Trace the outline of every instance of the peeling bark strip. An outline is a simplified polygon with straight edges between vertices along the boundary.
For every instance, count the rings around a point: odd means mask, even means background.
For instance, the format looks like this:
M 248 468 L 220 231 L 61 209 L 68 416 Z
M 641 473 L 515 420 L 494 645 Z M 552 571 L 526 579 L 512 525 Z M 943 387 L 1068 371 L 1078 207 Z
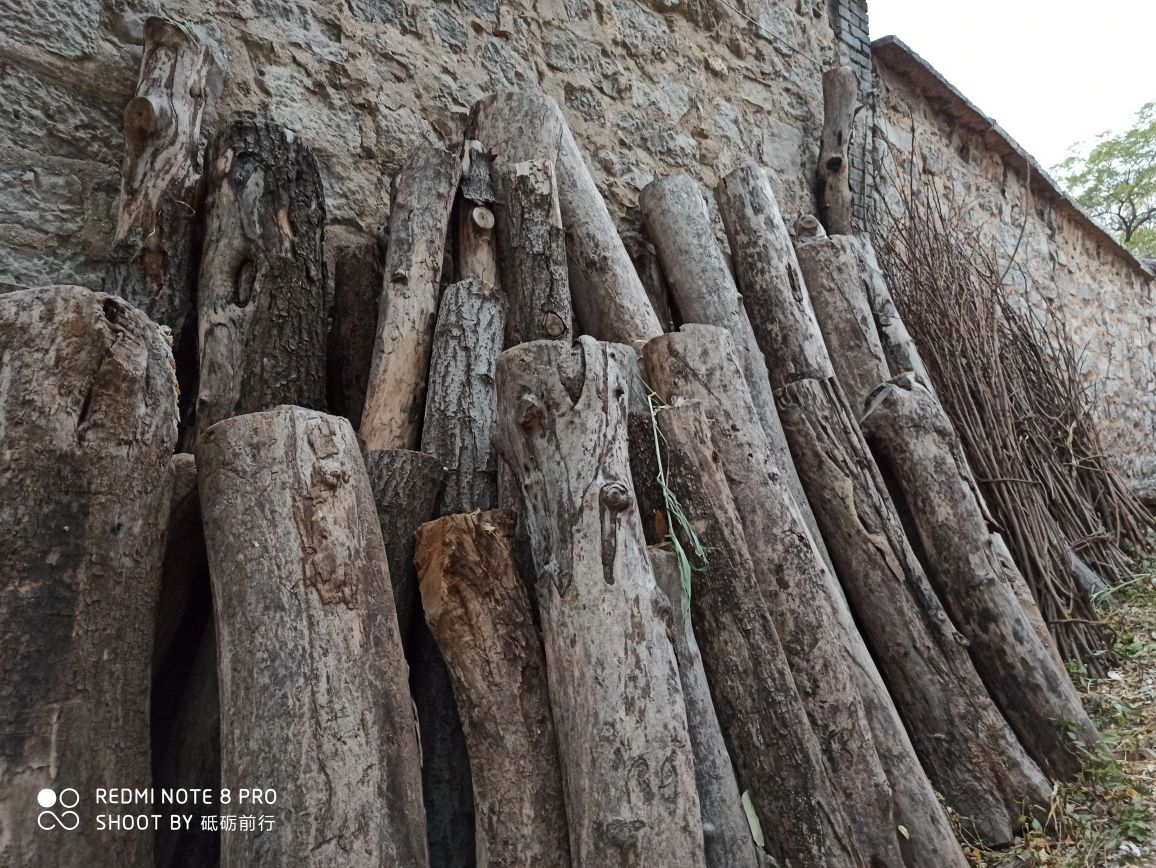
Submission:
M 554 164 L 560 210 L 565 233 L 569 287 L 581 332 L 606 340 L 627 343 L 661 335 L 661 328 L 614 224 L 557 103 L 543 93 L 509 92 L 492 94 L 474 105 L 468 125 L 471 137 L 480 141 L 495 158 L 495 165 L 537 160 Z
M 197 450 L 206 541 L 212 575 L 218 637 L 222 723 L 222 786 L 233 788 L 258 783 L 276 789 L 283 821 L 261 836 L 239 833 L 221 835 L 222 865 L 345 866 L 356 852 L 359 863 L 428 866 L 420 778 L 420 754 L 381 536 L 375 519 L 371 494 L 353 430 L 346 420 L 310 410 L 285 406 L 223 421 L 201 435 Z
M 327 362 L 327 396 L 329 412 L 348 418 L 356 431 L 360 424 L 364 405 L 375 338 L 383 271 L 383 257 L 381 245 L 375 240 L 366 243 L 338 248 L 334 254 L 334 295 L 332 320 L 328 339 Z
M 407 158 L 393 184 L 389 238 L 377 330 L 360 433 L 366 450 L 414 449 L 418 446 L 434 327 L 437 315 L 443 254 L 450 215 L 461 171 L 461 156 L 458 149 L 447 150 L 428 146 L 415 149 Z
M 827 70 L 823 76 L 824 118 L 817 172 L 817 194 L 820 218 L 829 235 L 849 235 L 853 233 L 853 199 L 850 184 L 850 159 L 849 154 L 854 118 L 858 106 L 859 90 L 858 79 L 851 67 L 843 66 Z
M 477 824 L 477 864 L 483 868 L 568 868 L 570 861 L 560 767 L 548 695 L 544 654 L 526 590 L 513 561 L 514 514 L 510 509 L 444 517 L 419 528 L 416 557 L 426 618 L 448 666 L 469 751 Z
M 498 361 L 499 446 L 520 481 L 532 543 L 553 713 L 558 735 L 573 860 L 576 865 L 652 866 L 673 865 L 704 868 L 703 838 L 690 743 L 675 657 L 667 636 L 662 600 L 653 578 L 631 486 L 626 447 L 627 390 L 636 359 L 628 348 L 583 337 L 575 349 L 554 341 L 537 341 L 505 351 Z
M 839 235 L 834 237 L 801 243 L 796 246 L 798 260 L 817 321 L 829 350 L 835 373 L 857 418 L 863 414 L 868 398 L 890 375 L 870 304 L 867 283 L 880 276 L 877 270 L 872 274 L 865 257 L 870 243 L 856 236 Z
M 830 776 L 826 797 L 817 793 L 814 803 L 824 816 L 842 808 L 845 827 L 822 829 L 829 854 L 842 842 L 849 855 L 869 863 L 902 865 L 891 789 L 875 748 L 867 716 L 851 671 L 841 624 L 826 568 L 774 463 L 750 396 L 742 380 L 734 342 L 723 329 L 690 324 L 681 331 L 649 342 L 643 352 L 653 386 L 670 402 L 688 399 L 698 402 L 712 426 L 706 436 L 716 473 L 721 472 L 741 520 L 741 529 L 754 569 L 755 594 L 766 602 L 797 689 Z M 702 452 L 683 472 L 694 475 L 708 459 Z M 693 434 L 676 430 L 668 440 L 686 442 Z M 669 424 L 661 418 L 672 411 L 660 411 L 660 429 Z
M 565 237 L 553 160 L 533 160 L 519 163 L 500 162 L 494 175 L 498 205 L 496 209 L 502 289 L 508 303 L 505 343 L 507 347 L 537 339 L 556 339 L 570 342 L 573 334 L 573 317 L 567 268 Z
M 682 580 L 678 558 L 672 550 L 651 546 L 649 553 L 657 584 L 669 602 L 672 619 L 672 642 L 677 658 L 695 764 L 695 774 L 704 833 L 706 868 L 757 868 L 760 863 L 744 811 L 734 769 L 716 713 L 701 655 L 688 614 L 684 611 Z
M 683 322 L 707 324 L 727 329 L 734 338 L 743 375 L 776 464 L 790 488 L 791 493 L 823 555 L 827 557 L 816 523 L 796 472 L 775 406 L 766 364 L 732 275 L 719 247 L 697 182 L 685 174 L 652 181 L 642 192 L 639 202 L 648 232 L 658 251 L 680 317 Z
M 0 660 L 0 790 L 5 796 L 1 819 L 0 863 L 7 865 L 148 865 L 153 861 L 150 834 L 99 834 L 85 803 L 97 786 L 150 787 L 149 692 L 154 621 L 168 512 L 171 455 L 175 445 L 177 415 L 171 353 L 157 325 L 121 299 L 70 285 L 0 294 L 0 491 L 0 555 L 4 592 L 0 597 L 0 633 L 5 639 Z M 53 810 L 71 825 L 63 788 L 72 788 L 81 796 L 77 831 L 44 832 L 38 825 L 37 793 L 48 786 L 62 797 Z
M 437 506 L 437 515 L 469 512 L 476 509 L 490 509 L 497 505 L 497 457 L 490 439 L 497 414 L 493 375 L 504 337 L 506 309 L 504 300 L 493 288 L 472 278 L 445 288 L 434 335 L 422 438 L 422 450 L 437 457 L 446 468 L 445 482 Z
M 312 155 L 291 131 L 268 123 L 241 120 L 232 122 L 215 137 L 208 151 L 206 235 L 197 295 L 200 381 L 196 414 L 197 432 L 231 416 L 269 409 L 281 403 L 317 408 L 324 406 L 328 317 L 323 246 L 325 215 L 322 184 Z
M 986 842 L 1000 843 L 1012 840 L 1025 800 L 1046 805 L 1050 787 L 1037 766 L 1029 759 L 994 706 L 914 554 L 879 473 L 838 384 L 779 212 L 762 169 L 749 164 L 730 173 L 719 188 L 720 206 L 734 255 L 738 282 L 760 315 L 752 323 L 776 385 L 775 398 L 788 443 L 846 596 L 932 783 Z M 970 733 L 968 740 L 944 736 L 960 731 Z
M 144 46 L 137 89 L 124 111 L 126 155 L 122 167 L 118 219 L 104 289 L 143 309 L 154 321 L 172 328 L 175 347 L 179 347 L 187 321 L 193 313 L 201 166 L 199 147 L 201 121 L 209 96 L 209 77 L 214 65 L 211 52 L 180 26 L 152 16 L 145 21 Z
M 936 399 L 908 373 L 883 387 L 874 397 L 863 421 L 863 431 L 885 470 L 891 473 L 910 511 L 935 588 L 953 620 L 968 641 L 971 658 L 993 698 L 1033 758 L 1056 777 L 1076 773 L 1082 765 L 1077 750 L 1093 750 L 1100 740 L 1068 677 L 1039 638 L 1019 604 L 984 521 L 980 506 L 959 464 L 961 449 L 951 422 Z

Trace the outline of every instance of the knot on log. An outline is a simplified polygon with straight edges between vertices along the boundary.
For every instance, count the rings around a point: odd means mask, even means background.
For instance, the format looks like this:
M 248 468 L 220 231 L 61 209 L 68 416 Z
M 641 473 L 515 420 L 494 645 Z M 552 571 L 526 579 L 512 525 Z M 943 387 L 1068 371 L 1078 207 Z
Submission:
M 565 335 L 567 328 L 566 322 L 556 313 L 552 311 L 548 311 L 543 317 L 542 324 L 544 332 L 551 338 L 559 338 Z
M 525 430 L 529 431 L 535 428 L 540 424 L 543 414 L 543 408 L 540 402 L 532 395 L 524 395 L 519 399 L 517 416 L 520 426 Z
M 606 483 L 601 487 L 600 498 L 603 505 L 613 512 L 622 512 L 633 504 L 634 498 L 628 487 L 623 482 L 615 480 Z
M 833 156 L 826 161 L 826 168 L 831 172 L 836 172 L 840 170 L 843 164 L 843 159 L 839 156 Z

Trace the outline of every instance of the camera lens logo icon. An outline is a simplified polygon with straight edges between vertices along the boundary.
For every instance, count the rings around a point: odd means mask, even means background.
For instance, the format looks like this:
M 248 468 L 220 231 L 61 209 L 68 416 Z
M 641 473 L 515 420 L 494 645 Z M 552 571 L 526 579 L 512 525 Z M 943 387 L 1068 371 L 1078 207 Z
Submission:
M 37 795 L 37 801 L 41 808 L 47 809 L 40 812 L 37 819 L 39 827 L 43 830 L 52 830 L 58 828 L 70 831 L 77 829 L 80 821 L 79 815 L 71 809 L 76 807 L 79 801 L 79 794 L 75 789 L 71 788 L 62 789 L 59 794 L 52 789 L 46 788 L 39 791 Z M 65 809 L 58 813 L 50 809 L 55 807 Z

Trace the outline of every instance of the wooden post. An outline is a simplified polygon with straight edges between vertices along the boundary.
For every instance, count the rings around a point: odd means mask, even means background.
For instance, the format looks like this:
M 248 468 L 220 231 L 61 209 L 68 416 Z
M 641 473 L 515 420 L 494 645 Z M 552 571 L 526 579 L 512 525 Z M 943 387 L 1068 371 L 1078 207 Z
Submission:
M 956 626 L 967 639 L 971 657 L 988 690 L 1030 754 L 1054 776 L 1075 774 L 1082 765 L 1080 752 L 1093 750 L 1100 740 L 1067 675 L 1037 635 L 1021 607 L 990 537 L 978 502 L 958 461 L 962 451 L 953 425 L 935 398 L 909 374 L 894 379 L 874 396 L 863 422 L 863 431 L 883 469 L 895 479 L 917 532 L 932 581 Z
M 742 380 L 735 343 L 723 329 L 689 324 L 680 331 L 649 342 L 644 347 L 645 366 L 655 388 L 668 404 L 695 400 L 711 425 L 693 463 L 684 469 L 672 464 L 671 473 L 700 474 L 709 448 L 734 502 L 754 569 L 756 591 L 773 604 L 769 609 L 795 683 L 830 774 L 831 798 L 845 809 L 848 829 L 835 831 L 853 838 L 866 863 L 902 864 L 893 793 L 879 757 L 846 649 L 848 643 L 836 608 L 843 603 L 830 589 L 833 582 L 772 459 L 749 394 Z M 687 444 L 692 432 L 671 430 L 666 441 Z M 662 418 L 670 409 L 659 413 L 661 430 L 677 427 Z M 690 520 L 700 523 L 705 518 L 697 511 Z M 934 795 L 928 785 L 925 796 L 934 804 Z
M 827 557 L 816 522 L 796 472 L 775 406 L 766 364 L 732 275 L 719 247 L 697 182 L 683 174 L 653 181 L 642 192 L 639 203 L 649 234 L 657 248 L 682 322 L 707 324 L 729 330 L 736 344 L 743 375 L 776 464 L 823 555 Z
M 70 285 L 0 294 L 0 417 L 4 444 L 0 460 L 0 553 L 5 591 L 0 597 L 0 626 L 6 651 L 0 657 L 0 789 L 5 799 L 0 863 L 7 865 L 151 865 L 152 837 L 149 833 L 114 835 L 97 831 L 91 800 L 96 786 L 150 787 L 149 692 L 153 630 L 168 512 L 171 455 L 175 445 L 177 416 L 171 352 L 159 328 L 138 310 L 119 298 Z M 42 787 L 56 791 L 56 803 L 37 802 Z
M 991 701 L 964 648 L 962 639 L 949 622 L 906 538 L 898 515 L 836 379 L 803 280 L 765 174 L 750 164 L 733 171 L 719 188 L 720 207 L 734 254 L 738 281 L 748 298 L 758 299 L 759 318 L 752 323 L 772 375 L 777 405 L 792 454 L 851 608 L 932 783 L 986 842 L 1007 842 L 1013 838 L 1025 802 L 1046 805 L 1050 788 L 1039 768 L 1029 759 Z M 969 739 L 943 738 L 945 732 L 971 732 Z
M 627 390 L 636 359 L 628 348 L 583 337 L 574 349 L 555 341 L 537 341 L 504 351 L 497 365 L 498 443 L 520 483 L 530 529 L 554 720 L 558 735 L 574 864 L 675 865 L 704 868 L 703 836 L 691 748 L 675 656 L 659 614 L 659 593 L 650 567 L 630 480 L 626 443 Z
M 495 187 L 492 175 L 492 160 L 478 141 L 467 141 L 463 149 L 463 165 L 457 208 L 457 232 L 455 248 L 458 281 L 476 277 L 484 284 L 496 288 L 500 286 L 495 233 Z
M 561 774 L 547 689 L 545 661 L 540 638 L 532 617 L 529 598 L 513 562 L 514 513 L 509 509 L 448 516 L 423 525 L 419 530 L 416 557 L 425 616 L 449 669 L 469 752 L 477 827 L 478 864 L 485 867 L 568 868 L 570 862 Z
M 196 419 L 198 433 L 224 418 L 290 403 L 315 408 L 324 407 L 326 347 L 328 320 L 323 242 L 325 218 L 323 189 L 314 158 L 294 133 L 272 124 L 239 119 L 229 124 L 214 139 L 208 151 L 206 232 L 198 289 L 199 384 Z
M 222 866 L 262 863 L 347 865 L 350 852 L 370 864 L 428 865 L 421 798 L 420 755 L 384 549 L 368 481 L 352 427 L 342 418 L 284 405 L 274 410 L 227 419 L 200 435 L 197 451 L 206 541 L 212 575 L 219 650 L 223 787 L 260 786 L 277 790 L 277 823 L 265 833 L 222 833 Z
M 468 126 L 472 138 L 480 140 L 497 163 L 518 163 L 529 160 L 543 160 L 553 163 L 565 236 L 570 291 L 581 332 L 606 340 L 627 343 L 659 335 L 662 330 L 608 211 L 556 101 L 540 92 L 505 92 L 491 95 L 474 105 Z
M 421 146 L 409 155 L 394 182 L 390 220 L 390 234 L 385 263 L 383 291 L 360 434 L 367 451 L 390 449 L 414 449 L 418 446 L 434 327 L 438 309 L 441 269 L 448 225 L 461 170 L 460 151 Z
M 348 417 L 355 429 L 359 428 L 364 405 L 376 332 L 383 273 L 383 252 L 379 241 L 373 241 L 341 247 L 334 252 L 334 296 L 332 322 L 328 338 L 327 367 L 327 388 L 328 408 L 331 413 Z
M 502 287 L 508 303 L 505 343 L 507 347 L 537 339 L 556 339 L 569 342 L 573 334 L 573 317 L 567 271 L 566 246 L 553 160 L 531 160 L 517 163 L 501 162 L 496 168 L 495 186 L 499 204 L 496 209 Z
M 433 344 L 422 438 L 422 450 L 437 457 L 447 470 L 436 512 L 441 516 L 497 506 L 497 458 L 490 439 L 496 416 L 494 371 L 504 338 L 506 311 L 504 299 L 493 287 L 471 278 L 446 288 L 443 294 Z
M 698 644 L 693 632 L 688 602 L 684 600 L 680 560 L 672 549 L 651 546 L 649 553 L 657 584 L 669 603 L 672 622 L 672 642 L 677 658 L 695 764 L 695 774 L 703 825 L 707 868 L 758 868 L 760 863 L 748 821 L 743 810 L 734 768 L 719 723 Z
M 855 115 L 858 108 L 859 87 L 857 76 L 850 66 L 842 66 L 825 71 L 823 78 L 824 116 L 817 172 L 817 196 L 821 221 L 830 235 L 849 235 L 853 233 L 853 199 L 850 187 L 850 161 L 849 152 Z

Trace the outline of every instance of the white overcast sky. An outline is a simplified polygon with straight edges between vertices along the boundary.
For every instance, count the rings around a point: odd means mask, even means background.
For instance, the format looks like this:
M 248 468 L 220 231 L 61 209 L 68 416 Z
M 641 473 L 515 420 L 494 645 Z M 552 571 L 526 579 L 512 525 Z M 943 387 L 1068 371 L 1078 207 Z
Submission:
M 888 0 L 868 0 L 871 39 L 894 34 L 925 59 L 1048 169 L 1065 157 L 1070 146 L 1108 129 L 1121 130 L 1131 125 L 1136 110 L 1156 96 L 1156 0 Z

